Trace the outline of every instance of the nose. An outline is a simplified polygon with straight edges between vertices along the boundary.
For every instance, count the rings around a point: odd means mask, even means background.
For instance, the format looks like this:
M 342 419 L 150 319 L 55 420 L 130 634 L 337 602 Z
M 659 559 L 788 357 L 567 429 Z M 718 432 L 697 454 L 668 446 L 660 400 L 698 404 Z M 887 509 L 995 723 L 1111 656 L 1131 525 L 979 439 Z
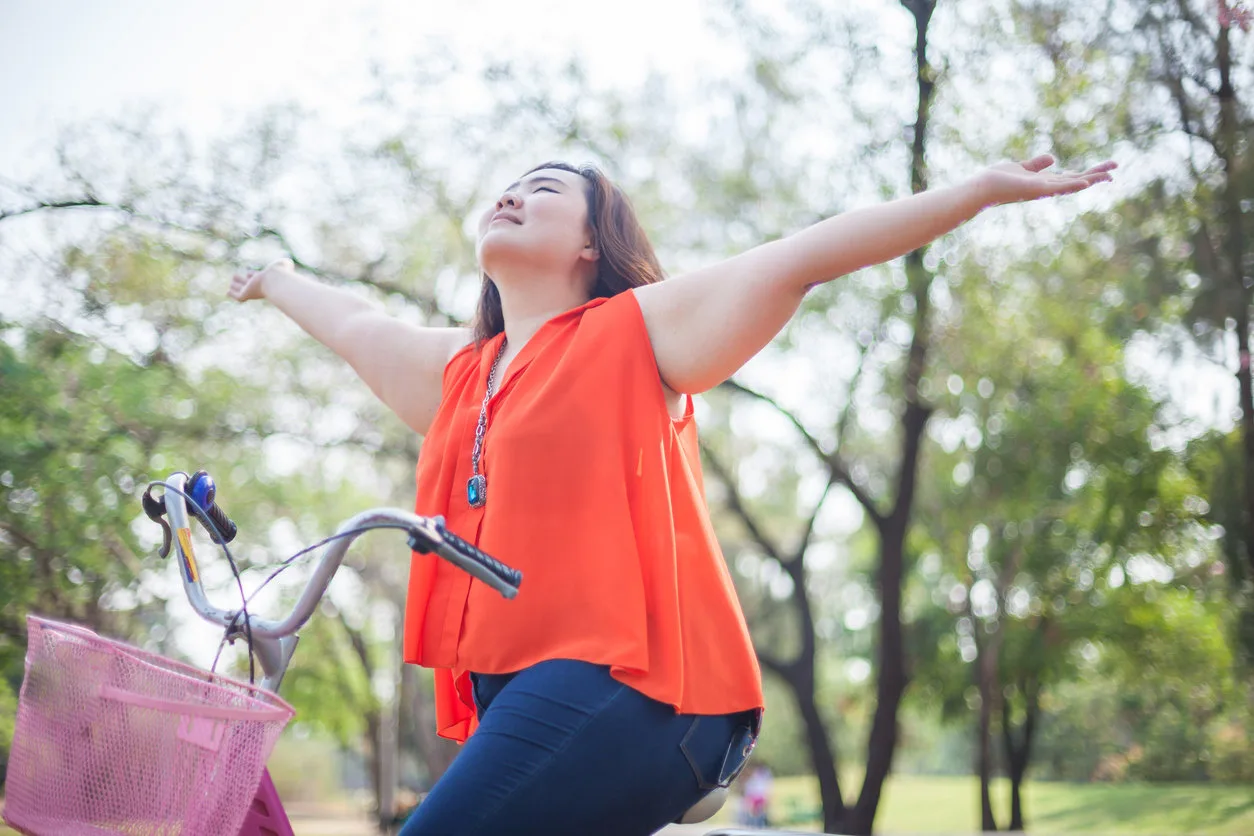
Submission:
M 513 191 L 507 191 L 499 198 L 495 206 L 499 210 L 507 207 L 512 208 L 516 208 L 520 205 L 521 201 L 520 197 Z

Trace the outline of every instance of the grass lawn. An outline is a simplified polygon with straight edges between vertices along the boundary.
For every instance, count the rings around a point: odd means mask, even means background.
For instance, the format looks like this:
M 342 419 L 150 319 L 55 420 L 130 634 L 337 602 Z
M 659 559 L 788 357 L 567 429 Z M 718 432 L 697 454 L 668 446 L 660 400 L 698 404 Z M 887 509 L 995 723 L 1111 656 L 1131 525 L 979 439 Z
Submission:
M 1028 832 L 1039 834 L 1072 834 L 1162 836 L 1240 836 L 1254 833 L 1254 787 L 1205 784 L 1075 784 L 1038 782 L 1025 785 L 1023 803 Z M 905 775 L 889 778 L 876 820 L 876 831 L 885 834 L 967 834 L 979 831 L 978 782 L 974 777 L 930 777 Z M 817 809 L 817 782 L 807 778 L 776 778 L 772 814 L 781 827 L 792 812 L 799 817 Z M 1009 782 L 994 782 L 993 806 L 1003 828 L 1009 818 Z M 790 824 L 800 829 L 817 829 L 817 819 Z M 849 779 L 841 786 L 847 795 L 860 784 Z

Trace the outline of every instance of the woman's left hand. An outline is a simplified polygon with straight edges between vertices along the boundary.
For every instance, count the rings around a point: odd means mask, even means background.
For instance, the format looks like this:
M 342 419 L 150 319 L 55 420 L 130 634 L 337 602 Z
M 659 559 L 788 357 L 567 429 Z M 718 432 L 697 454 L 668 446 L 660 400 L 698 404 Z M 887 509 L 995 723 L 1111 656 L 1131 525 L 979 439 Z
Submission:
M 1079 192 L 1099 182 L 1107 182 L 1113 179 L 1110 173 L 1117 167 L 1117 163 L 1108 160 L 1080 173 L 1044 171 L 1056 161 L 1051 155 L 1041 155 L 1022 163 L 1006 162 L 991 166 L 977 175 L 972 182 L 980 197 L 980 205 L 984 207 L 1025 201 Z

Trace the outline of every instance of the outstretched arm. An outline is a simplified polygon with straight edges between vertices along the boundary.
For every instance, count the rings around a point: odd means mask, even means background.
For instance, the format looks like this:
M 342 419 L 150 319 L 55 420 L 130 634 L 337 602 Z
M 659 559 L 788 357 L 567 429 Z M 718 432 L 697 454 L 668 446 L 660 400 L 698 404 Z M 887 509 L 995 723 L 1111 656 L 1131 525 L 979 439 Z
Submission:
M 295 272 L 291 260 L 280 259 L 261 271 L 234 275 L 228 294 L 240 302 L 263 298 L 278 308 L 303 329 L 346 361 L 392 411 L 419 434 L 427 431 L 441 400 L 443 369 L 454 353 L 471 340 L 467 329 L 412 326 L 389 315 L 374 304 L 346 290 L 329 286 Z
M 1111 180 L 1112 161 L 1075 174 L 1045 172 L 1055 161 L 1047 154 L 1022 163 L 1004 163 L 990 167 L 961 185 L 934 190 L 829 218 L 786 238 L 767 243 L 718 264 L 670 280 L 636 289 L 662 379 L 676 392 L 703 392 L 728 378 L 777 334 L 794 313 L 809 287 L 905 255 L 959 226 L 987 207 L 1078 192 L 1098 182 Z

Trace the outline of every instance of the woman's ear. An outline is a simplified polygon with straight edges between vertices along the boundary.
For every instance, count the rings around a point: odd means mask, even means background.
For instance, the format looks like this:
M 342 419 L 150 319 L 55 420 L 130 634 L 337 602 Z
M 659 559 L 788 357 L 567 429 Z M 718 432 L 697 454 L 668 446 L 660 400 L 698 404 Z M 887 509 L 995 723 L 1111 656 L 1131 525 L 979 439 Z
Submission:
M 595 261 L 599 260 L 599 249 L 596 244 L 594 236 L 590 235 L 586 241 L 580 257 L 589 261 Z

